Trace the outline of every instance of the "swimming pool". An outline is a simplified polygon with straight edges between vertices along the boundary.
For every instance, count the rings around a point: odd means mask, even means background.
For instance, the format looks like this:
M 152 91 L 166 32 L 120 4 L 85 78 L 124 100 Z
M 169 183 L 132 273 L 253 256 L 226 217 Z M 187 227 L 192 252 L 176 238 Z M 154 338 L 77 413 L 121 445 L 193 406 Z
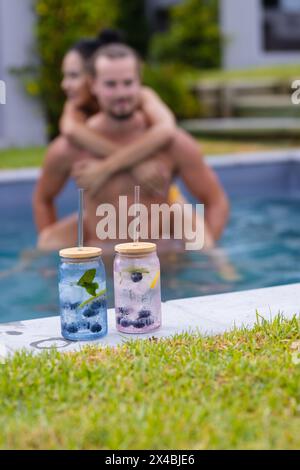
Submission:
M 231 215 L 229 224 L 222 239 L 221 246 L 231 264 L 235 267 L 236 279 L 229 279 L 224 269 L 217 267 L 215 259 L 193 252 L 166 255 L 167 259 L 162 259 L 162 296 L 164 300 L 300 282 L 300 153 L 293 151 L 292 154 L 269 154 L 214 158 L 209 159 L 230 197 L 231 203 Z M 57 269 L 58 263 L 58 254 L 32 257 L 36 235 L 32 218 L 31 197 L 35 175 L 30 173 L 16 181 L 15 174 L 1 174 L 0 189 L 0 206 L 1 222 L 0 245 L 0 279 L 1 305 L 0 322 L 5 322 L 58 315 Z M 71 181 L 60 196 L 58 202 L 58 211 L 60 216 L 76 210 L 77 199 L 75 186 Z M 109 306 L 113 306 L 112 273 L 112 259 L 105 259 L 108 277 Z M 25 251 L 26 258 L 20 265 L 20 254 Z

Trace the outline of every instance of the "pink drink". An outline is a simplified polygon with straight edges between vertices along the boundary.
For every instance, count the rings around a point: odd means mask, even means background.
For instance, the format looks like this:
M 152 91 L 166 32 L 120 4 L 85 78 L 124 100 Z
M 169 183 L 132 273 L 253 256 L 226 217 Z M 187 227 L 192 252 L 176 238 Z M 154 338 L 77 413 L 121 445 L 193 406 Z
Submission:
M 160 280 L 160 264 L 156 252 L 156 244 L 140 242 L 138 243 L 128 243 L 120 244 L 115 247 L 116 255 L 114 263 L 114 288 L 115 298 L 116 326 L 119 331 L 125 333 L 147 333 L 161 326 L 161 303 Z

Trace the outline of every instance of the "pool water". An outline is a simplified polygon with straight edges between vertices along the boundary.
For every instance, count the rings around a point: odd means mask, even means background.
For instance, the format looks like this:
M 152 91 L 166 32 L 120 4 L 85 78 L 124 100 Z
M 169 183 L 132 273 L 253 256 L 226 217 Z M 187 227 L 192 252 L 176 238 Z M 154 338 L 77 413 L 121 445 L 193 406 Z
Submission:
M 221 293 L 298 282 L 300 281 L 300 197 L 285 197 L 279 196 L 266 199 L 250 197 L 231 201 L 231 213 L 230 220 L 220 244 L 219 255 L 214 257 L 195 252 L 187 252 L 179 254 L 172 253 L 161 258 L 162 270 L 161 282 L 162 290 L 162 300 Z M 59 259 L 57 254 L 38 256 L 34 250 L 36 234 L 31 218 L 21 209 L 16 213 L 8 215 L 0 234 L 0 281 L 1 303 L 0 322 L 5 322 L 59 315 L 57 275 Z M 113 307 L 112 259 L 104 259 L 107 273 L 108 306 Z

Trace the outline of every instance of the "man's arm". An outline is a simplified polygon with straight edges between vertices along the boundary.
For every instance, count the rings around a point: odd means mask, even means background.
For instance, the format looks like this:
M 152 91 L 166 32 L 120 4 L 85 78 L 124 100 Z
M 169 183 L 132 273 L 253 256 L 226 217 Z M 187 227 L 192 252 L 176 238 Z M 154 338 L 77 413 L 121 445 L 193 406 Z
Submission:
M 190 136 L 182 130 L 178 130 L 174 142 L 170 147 L 170 153 L 176 162 L 179 175 L 183 180 L 190 192 L 201 202 L 205 205 L 205 222 L 215 241 L 219 239 L 227 222 L 229 213 L 229 203 L 226 195 L 218 180 L 217 176 L 213 170 L 205 163 L 200 151 L 198 143 Z
M 49 146 L 46 154 L 41 174 L 36 185 L 33 196 L 33 206 L 35 222 L 39 233 L 46 227 L 56 222 L 57 218 L 54 200 L 64 185 L 70 174 L 71 169 L 70 160 L 67 155 L 68 145 L 64 138 L 60 137 L 52 142 Z

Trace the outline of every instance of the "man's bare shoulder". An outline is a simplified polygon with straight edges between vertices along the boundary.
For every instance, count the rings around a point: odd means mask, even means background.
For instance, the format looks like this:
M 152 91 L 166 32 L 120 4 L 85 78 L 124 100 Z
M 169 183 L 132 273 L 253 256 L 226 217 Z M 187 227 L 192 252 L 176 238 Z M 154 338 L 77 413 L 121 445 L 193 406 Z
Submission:
M 185 155 L 198 155 L 199 159 L 203 155 L 201 146 L 199 142 L 193 137 L 183 129 L 177 127 L 175 133 L 174 138 L 171 144 L 171 148 L 175 151 L 179 158 L 185 158 Z
M 43 167 L 47 170 L 53 172 L 66 172 L 70 170 L 72 164 L 71 159 L 73 147 L 65 137 L 59 136 L 50 143 L 47 150 L 44 160 Z

